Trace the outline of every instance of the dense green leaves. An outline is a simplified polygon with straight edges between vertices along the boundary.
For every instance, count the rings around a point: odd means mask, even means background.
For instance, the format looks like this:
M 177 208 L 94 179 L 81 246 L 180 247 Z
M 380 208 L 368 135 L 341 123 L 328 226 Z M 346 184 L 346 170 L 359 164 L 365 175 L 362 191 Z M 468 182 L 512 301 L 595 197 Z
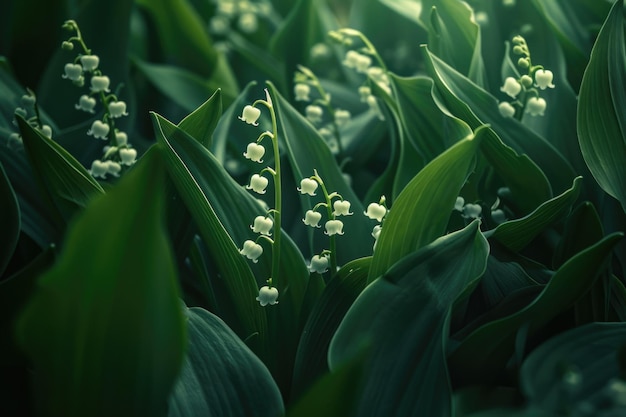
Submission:
M 584 159 L 597 182 L 606 192 L 619 200 L 624 210 L 626 210 L 626 148 L 626 100 L 623 93 L 626 89 L 626 46 L 624 30 L 624 1 L 616 1 L 595 43 L 581 86 L 578 109 L 577 122 L 579 141 Z
M 141 160 L 135 169 L 106 195 L 94 199 L 71 227 L 59 260 L 52 269 L 40 278 L 37 291 L 23 315 L 19 326 L 22 344 L 33 361 L 39 404 L 43 413 L 50 416 L 134 416 L 146 413 L 157 416 L 166 414 L 166 398 L 173 384 L 183 358 L 185 328 L 178 298 L 177 276 L 163 223 L 162 161 L 155 151 Z
M 445 236 L 402 259 L 364 290 L 349 310 L 332 340 L 329 352 L 329 365 L 334 369 L 366 350 L 368 357 L 364 371 L 364 380 L 356 415 L 385 416 L 411 416 L 420 415 L 451 416 L 451 392 L 446 370 L 445 350 L 450 310 L 458 297 L 474 285 L 485 269 L 488 245 L 478 227 L 478 222 L 474 221 L 464 229 Z
M 4 224 L 3 232 L 0 238 L 0 277 L 1 277 L 13 253 L 19 237 L 20 227 L 20 213 L 16 196 L 10 183 L 2 164 L 0 164 L 0 218 Z
M 183 306 L 186 318 L 188 337 L 187 353 L 179 376 L 169 400 L 169 417 L 185 417 L 208 416 L 221 417 L 280 416 L 285 411 L 279 390 L 266 367 L 220 318 L 201 308 L 187 308 Z

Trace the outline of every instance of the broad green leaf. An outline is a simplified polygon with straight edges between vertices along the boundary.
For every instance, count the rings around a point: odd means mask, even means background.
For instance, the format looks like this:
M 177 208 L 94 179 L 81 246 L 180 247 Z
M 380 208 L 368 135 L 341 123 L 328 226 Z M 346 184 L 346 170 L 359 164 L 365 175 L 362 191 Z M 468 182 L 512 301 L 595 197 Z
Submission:
M 620 353 L 623 349 L 626 338 L 626 323 L 591 323 L 560 334 L 550 339 L 531 352 L 520 369 L 520 385 L 530 404 L 552 412 L 559 413 L 585 406 L 593 406 L 597 411 L 598 415 L 607 408 L 605 393 L 609 390 L 609 385 L 620 377 Z M 615 402 L 615 411 L 623 409 Z
M 182 120 L 177 126 L 199 141 L 208 150 L 211 146 L 213 133 L 222 114 L 222 96 L 221 89 L 217 89 L 211 96 L 196 109 Z
M 592 204 L 588 202 L 584 202 L 575 208 L 567 218 L 561 239 L 555 251 L 554 255 L 553 264 L 558 267 L 568 260 L 572 256 L 601 239 L 604 234 L 602 225 L 597 212 Z
M 428 25 L 422 19 L 423 2 L 414 0 L 380 0 L 381 3 L 408 19 L 421 26 L 423 29 L 428 30 Z
M 36 130 L 20 116 L 16 115 L 25 148 L 37 179 L 47 200 L 51 202 L 51 208 L 56 209 L 59 218 L 67 222 L 79 208 L 85 207 L 92 197 L 105 193 L 98 183 L 77 160 L 59 145 Z
M 21 227 L 20 211 L 15 193 L 2 164 L 0 162 L 0 218 L 4 224 L 3 229 L 2 236 L 0 236 L 0 276 L 1 278 L 12 256 L 18 241 Z
M 626 141 L 626 80 L 626 46 L 624 28 L 624 1 L 616 1 L 599 34 L 592 51 L 590 60 L 583 77 L 578 103 L 577 126 L 580 147 L 588 167 L 601 188 L 620 202 L 622 207 L 626 211 Z
M 396 199 L 384 222 L 383 228 L 376 245 L 368 280 L 372 281 L 381 275 L 401 258 L 433 241 L 443 235 L 459 192 L 473 169 L 475 164 L 476 155 L 483 137 L 490 128 L 482 127 L 477 130 L 475 135 L 461 140 L 429 163 L 413 178 Z
M 612 249 L 622 237 L 622 233 L 614 233 L 574 256 L 557 271 L 536 299 L 526 307 L 508 316 L 490 322 L 480 327 L 464 339 L 448 356 L 449 369 L 456 383 L 461 386 L 479 383 L 492 383 L 504 370 L 506 364 L 513 354 L 516 335 L 522 327 L 527 327 L 528 334 L 532 335 L 538 331 L 552 319 L 572 306 L 593 284 Z
M 183 359 L 185 340 L 185 328 L 178 298 L 177 276 L 163 222 L 162 159 L 155 151 L 147 153 L 127 175 L 105 195 L 95 198 L 84 210 L 69 230 L 60 258 L 53 268 L 39 279 L 37 290 L 21 317 L 19 325 L 21 343 L 33 362 L 41 407 L 51 416 L 107 416 L 166 415 L 166 399 L 173 385 Z
M 291 395 L 297 399 L 308 387 L 314 381 L 328 371 L 327 358 L 330 341 L 341 321 L 350 307 L 361 291 L 365 288 L 371 257 L 351 261 L 342 267 L 328 283 L 311 312 L 303 329 L 299 344 L 294 367 L 294 372 Z
M 552 144 L 515 119 L 502 117 L 498 109 L 497 99 L 448 65 L 430 52 L 427 48 L 423 47 L 423 52 L 426 63 L 426 69 L 435 82 L 437 88 L 434 93 L 436 101 L 447 111 L 466 122 L 473 130 L 484 124 L 488 124 L 506 145 L 510 146 L 519 154 L 527 154 L 531 160 L 537 164 L 546 176 L 555 192 L 561 192 L 568 188 L 570 181 L 575 175 L 571 165 L 556 149 Z
M 367 218 L 362 215 L 364 208 L 359 199 L 351 188 L 347 184 L 329 147 L 313 126 L 282 97 L 273 85 L 269 83 L 269 88 L 277 113 L 280 126 L 280 139 L 286 146 L 295 182 L 299 185 L 301 179 L 311 177 L 316 169 L 325 183 L 329 192 L 338 192 L 343 198 L 351 203 L 350 211 L 355 215 L 342 217 L 345 236 L 337 236 L 338 251 L 337 255 L 339 264 L 343 264 L 353 259 L 371 254 L 371 225 Z M 315 233 L 316 248 L 321 247 L 328 248 L 328 238 L 322 233 Z M 318 197 L 303 200 L 302 214 L 319 202 Z M 342 242 L 342 239 L 350 239 L 350 242 Z M 293 192 L 298 193 L 294 188 Z
M 581 177 L 575 178 L 571 188 L 560 195 L 553 198 L 545 202 L 525 217 L 508 221 L 499 225 L 493 230 L 486 234 L 489 238 L 493 238 L 508 248 L 513 251 L 519 251 L 525 247 L 539 234 L 552 224 L 561 219 L 568 213 L 578 197 L 580 191 Z
M 368 354 L 364 369 L 363 384 L 356 415 L 383 416 L 452 416 L 451 390 L 446 367 L 445 348 L 451 309 L 458 298 L 474 286 L 484 271 L 489 248 L 479 228 L 479 221 L 474 221 L 464 229 L 447 235 L 400 260 L 361 293 L 344 318 L 331 342 L 329 353 L 329 363 L 331 370 L 348 361 L 365 348 Z
M 187 325 L 188 341 L 187 352 L 180 374 L 169 398 L 169 417 L 192 417 L 201 416 L 227 417 L 280 416 L 285 412 L 280 392 L 269 371 L 261 361 L 227 325 L 218 317 L 200 307 L 188 308 L 184 307 Z

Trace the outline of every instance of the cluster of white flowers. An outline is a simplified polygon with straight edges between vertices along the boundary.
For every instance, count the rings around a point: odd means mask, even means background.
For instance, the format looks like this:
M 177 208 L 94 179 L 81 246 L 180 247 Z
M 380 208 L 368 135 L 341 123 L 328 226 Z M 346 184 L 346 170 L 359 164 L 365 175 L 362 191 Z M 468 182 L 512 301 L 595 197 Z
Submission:
M 375 240 L 373 250 L 375 250 L 377 242 L 382 230 L 382 223 L 388 212 L 386 205 L 386 197 L 382 195 L 378 203 L 373 202 L 369 204 L 364 214 L 367 217 L 378 222 L 373 228 L 371 235 Z
M 25 119 L 27 123 L 44 136 L 50 139 L 52 138 L 52 130 L 51 126 L 42 122 L 39 116 L 39 112 L 37 108 L 37 101 L 34 92 L 28 89 L 26 94 L 22 95 L 19 106 L 14 109 L 14 114 Z M 10 149 L 21 149 L 23 145 L 21 134 L 17 132 L 14 132 L 9 135 L 7 145 Z M 17 127 L 17 120 L 13 119 L 13 125 Z
M 78 87 L 83 87 L 88 77 L 90 85 L 89 92 L 81 95 L 74 109 L 95 115 L 98 101 L 103 105 L 103 112 L 102 118 L 95 119 L 86 133 L 90 136 L 108 142 L 103 148 L 103 157 L 92 162 L 90 172 L 93 177 L 106 179 L 107 174 L 117 178 L 122 171 L 122 167 L 132 165 L 136 162 L 137 152 L 128 142 L 128 135 L 115 127 L 115 120 L 128 115 L 126 102 L 118 99 L 116 95 L 111 93 L 109 77 L 103 74 L 99 68 L 101 59 L 86 47 L 76 21 L 69 20 L 62 26 L 66 29 L 75 32 L 74 36 L 63 42 L 62 46 L 64 50 L 74 50 L 74 42 L 83 49 L 83 53 L 79 53 L 73 61 L 65 64 L 62 78 L 70 80 Z
M 274 19 L 274 10 L 271 2 L 267 0 L 258 1 L 242 0 L 214 0 L 215 11 L 208 23 L 208 29 L 211 34 L 217 37 L 222 37 L 226 38 L 234 28 L 245 34 L 253 34 L 258 31 L 260 24 L 260 19 Z
M 481 219 L 483 214 L 483 208 L 480 204 L 472 203 L 466 203 L 464 198 L 462 196 L 458 196 L 455 202 L 454 210 L 460 212 L 463 218 L 469 221 L 476 219 Z M 507 220 L 506 215 L 503 209 L 499 208 L 500 204 L 500 199 L 496 197 L 496 200 L 490 208 L 490 220 L 496 225 L 500 224 Z M 503 188 L 497 192 L 503 192 Z
M 518 35 L 513 38 L 513 53 L 520 56 L 517 62 L 517 66 L 522 70 L 528 72 L 517 78 L 510 76 L 505 79 L 500 91 L 509 96 L 513 101 L 503 101 L 498 104 L 498 108 L 501 115 L 507 118 L 514 117 L 520 108 L 520 117 L 523 111 L 532 116 L 543 116 L 547 105 L 546 100 L 539 96 L 539 90 L 544 90 L 547 88 L 554 88 L 553 79 L 553 73 L 539 65 L 532 65 L 529 49 L 524 38 Z

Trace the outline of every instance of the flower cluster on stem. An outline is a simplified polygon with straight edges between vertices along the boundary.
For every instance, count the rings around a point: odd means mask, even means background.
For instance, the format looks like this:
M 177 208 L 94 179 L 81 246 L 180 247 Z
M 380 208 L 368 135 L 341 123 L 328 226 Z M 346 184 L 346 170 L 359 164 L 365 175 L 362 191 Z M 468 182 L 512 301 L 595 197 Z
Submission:
M 319 186 L 323 194 L 324 200 L 316 204 L 313 208 L 306 211 L 305 216 L 302 220 L 305 225 L 315 228 L 320 228 L 319 222 L 322 220 L 322 214 L 318 210 L 325 209 L 327 219 L 324 225 L 325 233 L 329 238 L 329 250 L 324 250 L 319 254 L 312 257 L 311 263 L 309 268 L 311 272 L 315 272 L 326 271 L 329 263 L 331 272 L 337 271 L 336 240 L 336 236 L 344 234 L 343 228 L 344 223 L 338 218 L 342 216 L 348 216 L 353 214 L 350 210 L 351 203 L 336 192 L 329 192 L 323 180 L 315 169 L 314 174 L 310 177 L 301 179 L 300 185 L 297 189 L 302 195 L 317 196 L 316 192 Z
M 382 224 L 385 218 L 389 211 L 386 205 L 386 199 L 384 195 L 380 198 L 378 203 L 374 202 L 370 203 L 363 214 L 367 217 L 378 222 L 374 227 L 371 234 L 375 241 L 373 248 L 375 250 L 378 239 L 382 230 Z
M 89 172 L 95 177 L 106 178 L 107 175 L 118 177 L 124 168 L 134 164 L 138 153 L 128 142 L 128 137 L 126 133 L 116 128 L 115 120 L 128 115 L 126 102 L 118 99 L 116 93 L 111 93 L 109 77 L 103 74 L 99 68 L 100 60 L 87 46 L 83 38 L 78 24 L 72 20 L 67 20 L 62 27 L 74 34 L 62 43 L 62 48 L 71 52 L 77 44 L 81 51 L 72 62 L 65 64 L 62 78 L 70 80 L 78 87 L 84 87 L 87 79 L 89 79 L 89 90 L 78 99 L 74 109 L 95 115 L 98 102 L 103 106 L 103 116 L 93 121 L 86 134 L 107 142 L 103 149 L 103 156 L 93 161 Z
M 256 299 L 262 306 L 278 304 L 279 291 L 272 283 L 278 280 L 280 257 L 282 195 L 280 175 L 280 158 L 277 134 L 277 120 L 276 115 L 269 92 L 265 88 L 266 100 L 256 100 L 253 104 L 245 106 L 239 119 L 252 126 L 258 126 L 257 121 L 261 115 L 261 110 L 256 106 L 263 106 L 268 109 L 271 117 L 271 131 L 262 132 L 255 141 L 248 144 L 243 156 L 256 163 L 262 163 L 265 152 L 265 148 L 262 143 L 266 138 L 271 141 L 274 157 L 274 167 L 265 167 L 251 176 L 250 182 L 245 188 L 259 194 L 265 194 L 269 180 L 264 174 L 268 174 L 272 179 L 274 187 L 274 208 L 269 209 L 265 215 L 256 216 L 250 229 L 259 236 L 254 240 L 246 240 L 240 253 L 256 263 L 263 252 L 263 248 L 259 242 L 263 240 L 270 243 L 272 250 L 272 264 L 271 275 L 267 280 L 267 285 L 260 288 L 259 293 Z
M 52 130 L 51 126 L 42 122 L 38 105 L 35 93 L 28 88 L 26 94 L 22 95 L 20 102 L 21 106 L 15 108 L 14 113 L 24 118 L 29 125 L 46 137 L 50 139 L 52 138 Z M 20 134 L 16 132 L 9 134 L 8 142 L 8 146 L 16 149 L 22 146 L 22 138 Z M 13 124 L 17 126 L 17 121 L 13 119 Z
M 526 42 L 522 36 L 518 35 L 512 39 L 513 45 L 513 54 L 519 56 L 517 63 L 517 67 L 523 74 L 518 76 L 517 78 L 510 76 L 506 78 L 500 90 L 514 100 L 512 101 L 503 101 L 499 103 L 498 108 L 503 117 L 515 117 L 520 121 L 525 112 L 532 116 L 543 116 L 547 105 L 546 100 L 540 96 L 539 90 L 544 90 L 547 88 L 554 88 L 553 79 L 553 73 L 542 66 L 532 64 L 530 51 Z

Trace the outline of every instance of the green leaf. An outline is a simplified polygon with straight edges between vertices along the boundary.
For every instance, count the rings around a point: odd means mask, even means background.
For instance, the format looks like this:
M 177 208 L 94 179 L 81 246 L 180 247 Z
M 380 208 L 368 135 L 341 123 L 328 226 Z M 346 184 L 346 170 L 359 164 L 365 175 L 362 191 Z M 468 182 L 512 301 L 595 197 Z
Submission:
M 626 211 L 626 141 L 626 80 L 626 47 L 624 29 L 624 1 L 616 1 L 599 34 L 592 51 L 590 60 L 583 77 L 580 91 L 577 118 L 577 126 L 579 142 L 584 159 L 594 177 L 602 189 L 618 200 Z
M 16 115 L 25 148 L 38 181 L 47 200 L 51 202 L 51 208 L 55 208 L 57 213 L 66 223 L 75 214 L 78 209 L 85 207 L 92 197 L 105 193 L 98 183 L 77 160 L 59 145 L 36 130 L 20 116 Z
M 392 209 L 385 218 L 383 228 L 377 242 L 368 278 L 370 282 L 381 275 L 401 258 L 433 241 L 443 235 L 459 192 L 473 169 L 475 164 L 476 153 L 480 145 L 482 138 L 489 128 L 483 127 L 477 130 L 474 136 L 463 139 L 426 165 L 408 184 L 393 203 Z
M 479 229 L 479 221 L 474 221 L 464 229 L 447 235 L 400 260 L 381 277 L 368 286 L 359 296 L 346 315 L 331 342 L 328 361 L 332 370 L 347 362 L 365 348 L 369 353 L 364 369 L 363 387 L 355 415 L 386 416 L 452 416 L 451 391 L 446 368 L 445 348 L 451 309 L 456 300 L 474 286 L 485 269 L 489 246 Z
M 559 196 L 545 202 L 525 217 L 508 221 L 499 225 L 492 231 L 486 234 L 487 237 L 495 239 L 508 248 L 513 251 L 519 251 L 525 247 L 539 234 L 552 224 L 561 219 L 567 214 L 578 197 L 580 191 L 581 177 L 574 178 L 572 187 Z
M 600 412 L 607 406 L 605 398 L 610 383 L 620 378 L 620 353 L 623 349 L 626 338 L 626 323 L 591 323 L 557 335 L 535 349 L 524 362 L 520 371 L 520 385 L 529 403 L 546 410 L 561 414 L 578 406 L 592 407 Z M 615 404 L 615 411 L 624 409 Z
M 191 417 L 202 416 L 227 417 L 280 416 L 285 412 L 280 392 L 269 371 L 261 361 L 221 319 L 204 309 L 195 308 L 184 308 L 187 321 L 188 342 L 187 353 L 180 374 L 169 399 L 169 417 Z
M 182 362 L 185 342 L 185 328 L 178 298 L 177 276 L 163 222 L 162 160 L 155 151 L 146 154 L 126 176 L 104 196 L 93 200 L 69 230 L 63 250 L 55 266 L 39 279 L 37 292 L 22 315 L 19 325 L 21 343 L 33 361 L 42 411 L 51 416 L 134 416 L 144 414 L 159 416 L 166 415 L 166 400 Z
M 217 89 L 210 98 L 209 98 L 196 109 L 182 120 L 177 126 L 186 132 L 192 137 L 199 141 L 205 148 L 210 149 L 212 142 L 213 133 L 222 114 L 222 96 L 221 89 Z
M 0 162 L 0 218 L 4 224 L 2 236 L 0 238 L 0 277 L 2 276 L 12 256 L 18 241 L 21 227 L 20 210 L 18 204 L 17 198 L 2 164 Z
M 449 369 L 456 384 L 463 385 L 482 383 L 492 383 L 504 370 L 506 364 L 513 354 L 516 335 L 522 327 L 527 327 L 529 336 L 537 332 L 552 319 L 573 305 L 593 284 L 612 249 L 622 237 L 622 233 L 614 233 L 574 256 L 555 273 L 538 297 L 530 304 L 513 314 L 483 325 L 466 337 L 450 354 L 448 358 Z

